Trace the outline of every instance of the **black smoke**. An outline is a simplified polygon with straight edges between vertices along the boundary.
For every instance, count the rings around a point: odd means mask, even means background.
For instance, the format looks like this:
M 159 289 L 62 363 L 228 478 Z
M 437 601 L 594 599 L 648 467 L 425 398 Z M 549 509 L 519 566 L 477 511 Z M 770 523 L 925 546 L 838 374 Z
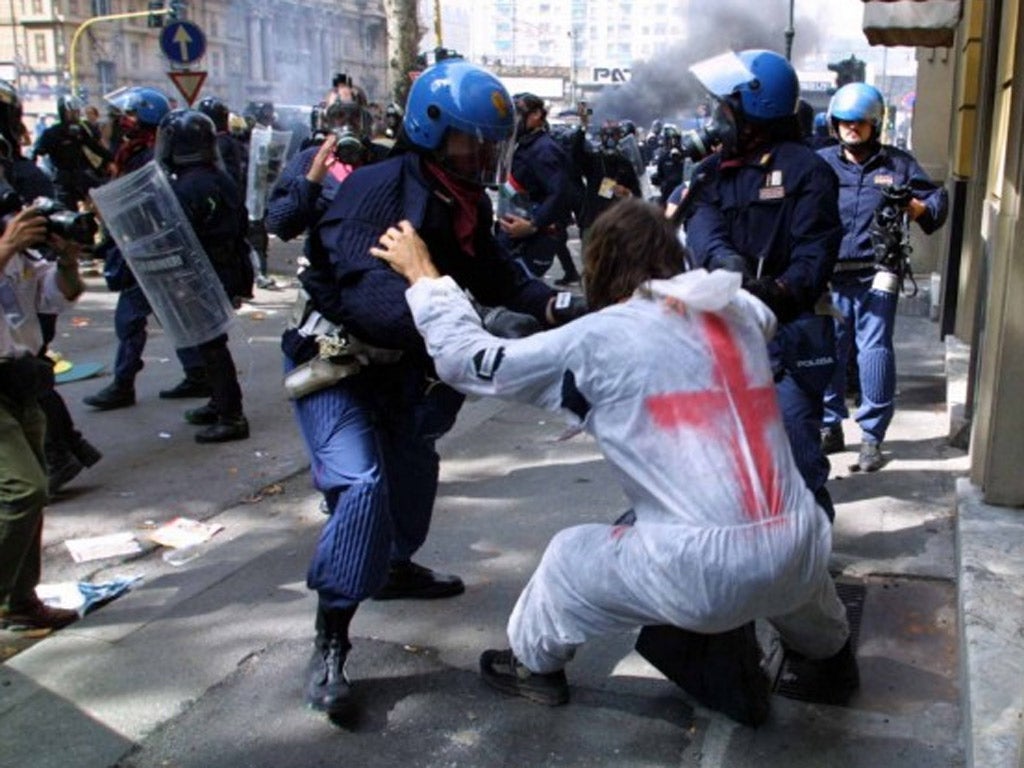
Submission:
M 646 126 L 656 119 L 678 122 L 692 116 L 699 104 L 707 101 L 707 95 L 687 69 L 694 63 L 729 50 L 763 48 L 785 53 L 785 30 L 788 22 L 789 0 L 761 0 L 757 4 L 744 0 L 714 0 L 707 3 L 690 3 L 687 41 L 660 52 L 650 60 L 633 63 L 630 82 L 614 88 L 606 88 L 593 104 L 595 125 L 606 119 L 630 119 L 639 125 Z M 805 17 L 797 17 L 794 26 L 793 60 L 798 61 L 802 55 L 815 49 L 819 38 L 815 22 Z

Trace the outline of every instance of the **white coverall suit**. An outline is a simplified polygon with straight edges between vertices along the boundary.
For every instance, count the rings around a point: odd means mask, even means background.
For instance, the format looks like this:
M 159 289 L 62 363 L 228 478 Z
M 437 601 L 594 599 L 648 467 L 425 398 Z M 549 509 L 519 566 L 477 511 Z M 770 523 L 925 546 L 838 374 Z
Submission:
M 510 616 L 508 634 L 512 651 L 528 669 L 543 674 L 561 669 L 579 645 L 590 637 L 649 624 L 667 624 L 702 633 L 721 633 L 758 618 L 770 618 L 790 648 L 814 659 L 838 653 L 849 635 L 846 613 L 827 570 L 832 528 L 797 471 L 779 414 L 765 344 L 776 320 L 766 306 L 741 289 L 739 274 L 697 270 L 666 280 L 652 281 L 630 299 L 556 329 L 512 341 L 486 333 L 466 296 L 450 278 L 420 279 L 405 294 L 442 379 L 463 393 L 498 396 L 563 411 L 567 373 L 589 407 L 581 419 L 618 475 L 637 518 L 633 526 L 589 524 L 565 529 L 554 536 Z

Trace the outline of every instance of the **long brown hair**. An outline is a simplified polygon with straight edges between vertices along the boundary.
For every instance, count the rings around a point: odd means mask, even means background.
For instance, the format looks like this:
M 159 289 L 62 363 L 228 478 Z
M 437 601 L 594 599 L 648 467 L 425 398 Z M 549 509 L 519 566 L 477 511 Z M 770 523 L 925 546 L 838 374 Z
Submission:
M 589 309 L 595 311 L 630 297 L 643 282 L 652 279 L 670 278 L 686 269 L 686 250 L 678 240 L 675 229 L 666 219 L 661 209 L 654 205 L 634 198 L 626 198 L 602 213 L 588 230 L 583 256 L 583 278 Z

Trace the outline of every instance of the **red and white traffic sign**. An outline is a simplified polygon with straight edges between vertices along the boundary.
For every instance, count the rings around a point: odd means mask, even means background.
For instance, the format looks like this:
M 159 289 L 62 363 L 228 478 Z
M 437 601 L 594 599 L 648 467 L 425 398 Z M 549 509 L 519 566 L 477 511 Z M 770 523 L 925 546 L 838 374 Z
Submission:
M 197 96 L 208 74 L 206 71 L 169 71 L 168 75 L 186 102 L 191 107 Z

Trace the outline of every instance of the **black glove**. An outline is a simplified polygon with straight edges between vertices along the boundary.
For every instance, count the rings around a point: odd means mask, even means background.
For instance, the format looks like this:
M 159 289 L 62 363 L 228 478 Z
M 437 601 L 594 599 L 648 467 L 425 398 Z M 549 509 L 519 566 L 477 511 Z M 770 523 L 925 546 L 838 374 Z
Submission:
M 484 329 L 495 336 L 503 338 L 522 338 L 542 330 L 542 324 L 531 315 L 515 312 L 503 307 L 481 308 L 481 318 Z
M 551 307 L 551 313 L 556 325 L 563 325 L 584 315 L 589 311 L 585 299 L 568 291 L 563 291 L 556 294 L 555 299 Z
M 743 288 L 767 305 L 776 316 L 779 323 L 784 323 L 794 319 L 801 314 L 803 309 L 798 302 L 795 296 L 789 291 L 785 285 L 774 278 L 767 277 L 752 279 L 745 278 L 742 284 Z

